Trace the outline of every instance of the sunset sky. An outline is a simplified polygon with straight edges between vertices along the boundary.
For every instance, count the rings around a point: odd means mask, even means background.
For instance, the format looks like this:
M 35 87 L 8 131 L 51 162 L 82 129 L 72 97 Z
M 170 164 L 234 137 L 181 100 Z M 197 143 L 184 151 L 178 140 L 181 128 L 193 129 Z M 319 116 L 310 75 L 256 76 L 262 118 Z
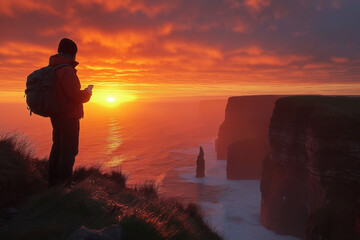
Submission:
M 99 92 L 99 96 L 122 95 L 124 99 L 193 96 L 223 96 L 247 94 L 292 93 L 358 94 L 360 89 L 360 0 L 181 0 L 150 0 L 118 0 L 47 0 L 43 1 L 29 0 L 0 0 L 0 27 L 1 31 L 0 46 L 0 100 L 13 99 L 23 101 L 23 91 L 25 87 L 26 76 L 34 70 L 47 65 L 49 56 L 55 54 L 59 40 L 64 37 L 72 38 L 78 45 L 78 74 L 84 88 L 90 83 L 95 85 L 94 92 Z

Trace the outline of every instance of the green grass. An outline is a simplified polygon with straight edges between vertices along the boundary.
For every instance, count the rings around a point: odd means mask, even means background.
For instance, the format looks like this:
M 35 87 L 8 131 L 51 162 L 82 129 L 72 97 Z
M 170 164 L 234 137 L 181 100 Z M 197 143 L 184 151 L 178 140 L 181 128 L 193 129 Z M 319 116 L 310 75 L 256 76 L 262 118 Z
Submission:
M 140 193 L 147 198 L 152 198 L 157 197 L 157 193 L 159 186 L 155 183 L 157 182 L 147 181 L 142 185 L 135 185 L 133 190 Z
M 105 199 L 97 199 L 92 196 L 91 190 L 82 187 L 69 191 L 62 188 L 56 188 L 48 190 L 29 199 L 20 209 L 19 213 L 13 218 L 0 230 L 0 239 L 67 239 L 75 230 L 83 225 L 93 229 L 99 229 L 108 226 L 117 222 L 115 214 L 109 214 L 107 210 Z
M 185 206 L 178 202 L 160 198 L 157 193 L 158 186 L 152 182 L 147 182 L 143 185 L 132 188 L 126 187 L 127 175 L 120 171 L 104 172 L 95 167 L 82 167 L 74 170 L 74 188 L 70 190 L 60 187 L 48 189 L 46 185 L 47 173 L 47 161 L 33 158 L 26 152 L 28 148 L 26 144 L 19 144 L 16 136 L 12 137 L 8 136 L 0 140 L 0 183 L 2 194 L 6 190 L 11 194 L 2 202 L 1 208 L 12 206 L 20 210 L 0 228 L 0 239 L 14 239 L 18 240 L 27 239 L 37 240 L 66 239 L 77 229 L 82 226 L 92 229 L 100 229 L 115 224 L 119 224 L 129 239 L 145 239 L 149 240 L 172 239 L 176 240 L 185 239 L 223 239 L 212 231 L 204 221 L 199 207 L 193 203 Z M 5 185 L 12 181 L 13 184 Z
M 29 196 L 33 194 L 41 192 L 46 186 L 46 182 L 41 175 L 40 171 L 32 164 L 33 160 L 31 147 L 30 146 L 25 139 L 18 134 L 3 134 L 0 138 L 0 191 L 1 195 L 0 200 L 0 208 L 21 202 Z
M 116 170 L 113 170 L 109 172 L 102 172 L 100 168 L 98 167 L 91 166 L 89 167 L 83 166 L 78 168 L 74 171 L 72 179 L 75 183 L 79 183 L 90 178 L 94 180 L 98 179 L 102 180 L 106 179 L 117 185 L 117 186 L 124 187 L 126 186 L 127 178 L 128 180 L 128 175 L 122 172 L 120 168 Z

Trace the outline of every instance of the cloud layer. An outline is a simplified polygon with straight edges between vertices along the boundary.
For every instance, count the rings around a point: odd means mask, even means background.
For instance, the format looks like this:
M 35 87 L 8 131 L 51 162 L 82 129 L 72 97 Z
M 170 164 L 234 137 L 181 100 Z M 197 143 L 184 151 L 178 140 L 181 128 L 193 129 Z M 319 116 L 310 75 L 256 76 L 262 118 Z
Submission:
M 8 89 L 17 89 L 24 84 L 24 78 L 32 70 L 47 64 L 49 55 L 56 53 L 57 45 L 61 37 L 69 37 L 78 43 L 79 75 L 84 82 L 94 82 L 103 86 L 126 86 L 132 84 L 160 86 L 168 84 L 268 84 L 308 83 L 313 84 L 355 84 L 360 78 L 360 2 L 356 0 L 302 0 L 298 1 L 278 0 L 194 0 L 190 1 L 172 0 L 156 0 L 152 1 L 138 0 L 113 1 L 109 0 L 49 0 L 45 1 L 27 0 L 0 0 L 0 29 L 2 29 L 0 41 L 0 79 Z

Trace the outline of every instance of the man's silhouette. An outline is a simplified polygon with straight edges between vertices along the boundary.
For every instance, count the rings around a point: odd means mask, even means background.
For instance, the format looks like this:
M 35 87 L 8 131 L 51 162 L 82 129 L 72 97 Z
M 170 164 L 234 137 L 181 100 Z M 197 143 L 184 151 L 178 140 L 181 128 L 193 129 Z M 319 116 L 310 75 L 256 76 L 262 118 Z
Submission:
M 56 90 L 58 99 L 62 104 L 59 114 L 51 117 L 51 122 L 53 129 L 53 133 L 52 137 L 53 143 L 49 159 L 49 186 L 63 184 L 66 186 L 71 186 L 71 177 L 76 155 L 78 154 L 79 136 L 79 121 L 83 116 L 83 103 L 88 102 L 91 96 L 91 91 L 87 89 L 81 90 L 80 82 L 77 76 L 75 67 L 79 64 L 75 60 L 77 50 L 77 46 L 71 39 L 63 38 L 60 42 L 58 48 L 58 54 L 51 56 L 49 62 L 49 66 L 56 66 L 62 64 L 69 64 L 56 69 Z

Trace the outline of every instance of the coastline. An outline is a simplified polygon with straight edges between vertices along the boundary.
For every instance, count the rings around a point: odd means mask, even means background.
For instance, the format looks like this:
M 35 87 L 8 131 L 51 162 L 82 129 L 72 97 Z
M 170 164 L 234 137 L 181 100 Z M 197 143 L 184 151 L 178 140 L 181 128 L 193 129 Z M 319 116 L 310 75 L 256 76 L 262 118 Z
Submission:
M 199 188 L 213 188 L 217 190 L 213 200 L 204 195 L 200 197 L 199 204 L 203 210 L 205 219 L 216 232 L 222 235 L 228 240 L 246 240 L 250 239 L 263 240 L 300 240 L 294 236 L 279 235 L 274 232 L 267 229 L 260 223 L 260 202 L 261 198 L 260 187 L 260 180 L 228 180 L 226 177 L 226 161 L 220 160 L 216 160 L 216 156 L 215 147 L 212 140 L 203 144 L 205 155 L 205 177 L 200 179 L 195 177 L 195 166 L 189 167 L 177 168 L 178 173 L 183 181 L 199 185 Z M 190 152 L 190 150 L 186 150 L 183 152 Z

